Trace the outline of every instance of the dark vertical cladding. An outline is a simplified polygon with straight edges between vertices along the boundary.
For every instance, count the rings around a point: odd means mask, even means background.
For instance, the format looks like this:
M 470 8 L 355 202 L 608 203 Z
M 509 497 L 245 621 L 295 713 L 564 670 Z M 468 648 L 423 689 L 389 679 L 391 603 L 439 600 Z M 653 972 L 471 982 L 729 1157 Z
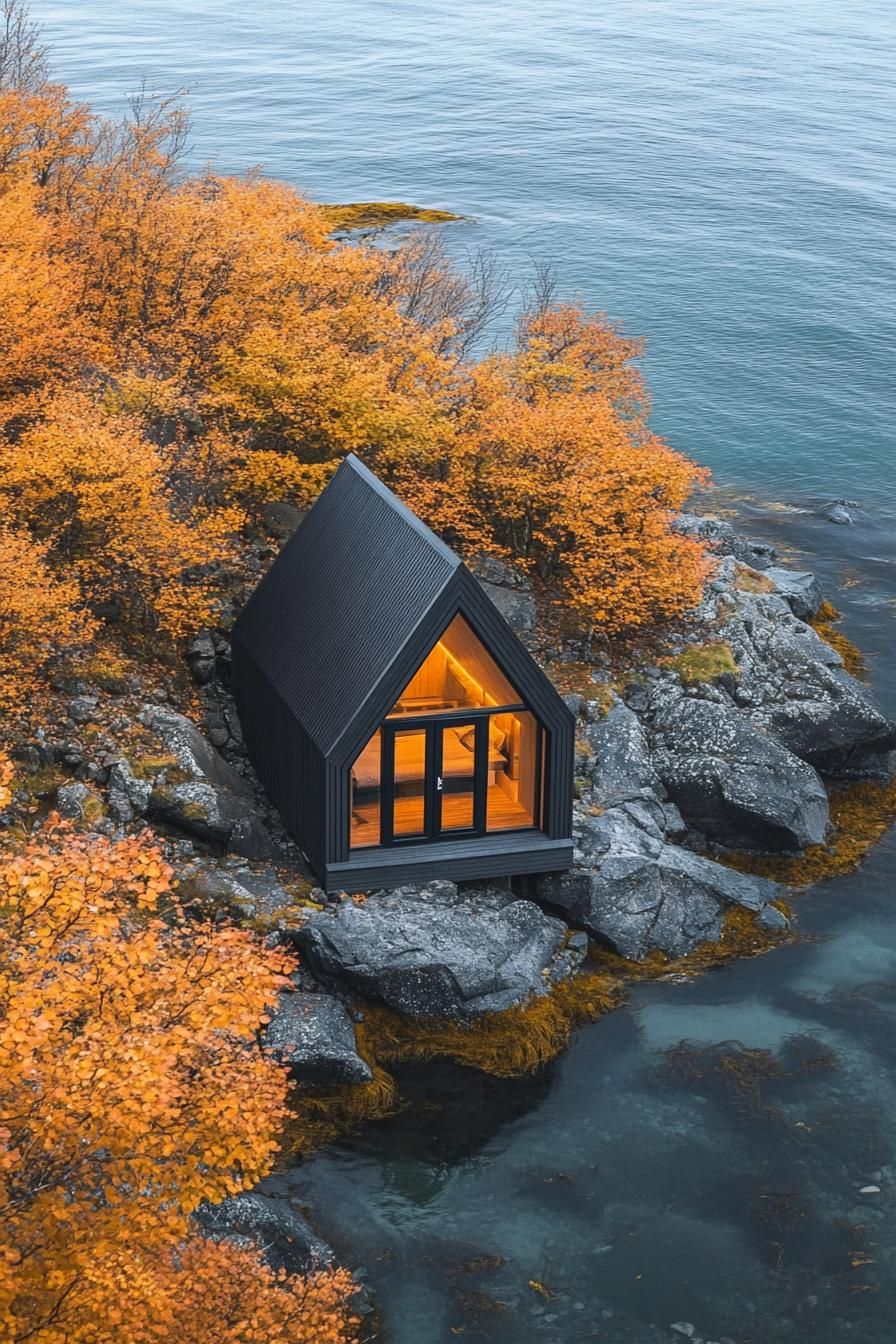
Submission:
M 232 651 L 232 683 L 246 746 L 260 780 L 290 831 L 316 871 L 323 872 L 328 857 L 325 842 L 325 762 L 323 756 L 238 640 L 234 640 Z
M 379 873 L 384 884 L 442 872 L 468 876 L 544 871 L 546 866 L 568 867 L 571 857 L 574 720 L 568 708 L 456 555 L 353 457 L 348 457 L 262 581 L 236 623 L 233 634 L 233 686 L 247 747 L 261 781 L 312 865 L 328 886 L 340 885 L 355 873 L 368 885 Z M 541 837 L 483 837 L 479 843 L 443 842 L 399 864 L 380 849 L 349 852 L 349 776 L 352 764 L 457 612 L 461 612 L 546 731 L 544 802 Z

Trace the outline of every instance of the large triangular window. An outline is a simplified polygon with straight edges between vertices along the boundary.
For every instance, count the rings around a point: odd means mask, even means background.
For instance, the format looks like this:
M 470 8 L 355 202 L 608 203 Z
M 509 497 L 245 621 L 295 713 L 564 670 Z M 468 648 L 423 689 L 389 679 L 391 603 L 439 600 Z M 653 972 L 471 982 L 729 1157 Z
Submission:
M 461 615 L 456 615 L 400 696 L 390 712 L 389 717 L 406 714 L 421 715 L 461 709 L 519 705 L 521 697 L 500 669 L 494 659 Z

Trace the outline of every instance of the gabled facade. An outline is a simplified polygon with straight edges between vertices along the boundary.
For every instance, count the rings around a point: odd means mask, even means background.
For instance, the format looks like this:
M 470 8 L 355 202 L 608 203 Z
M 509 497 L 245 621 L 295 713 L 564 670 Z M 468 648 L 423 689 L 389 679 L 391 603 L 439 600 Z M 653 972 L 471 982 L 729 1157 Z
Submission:
M 260 779 L 326 889 L 354 891 L 437 877 L 465 879 L 562 870 L 572 861 L 571 833 L 574 720 L 567 706 L 457 556 L 353 456 L 348 456 L 281 553 L 237 620 L 233 633 L 233 689 L 249 754 Z

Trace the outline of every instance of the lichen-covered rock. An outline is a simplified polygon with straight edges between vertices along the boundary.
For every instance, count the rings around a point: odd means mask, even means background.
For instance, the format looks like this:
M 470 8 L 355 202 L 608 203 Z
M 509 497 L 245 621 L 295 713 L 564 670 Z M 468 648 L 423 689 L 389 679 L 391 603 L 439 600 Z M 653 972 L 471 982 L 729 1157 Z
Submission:
M 74 782 L 61 785 L 57 790 L 55 803 L 56 809 L 62 817 L 72 820 L 84 820 L 90 799 L 94 796 L 86 783 Z
M 765 578 L 774 584 L 775 592 L 787 602 L 794 615 L 800 620 L 809 621 L 816 616 L 823 602 L 823 594 L 817 578 L 810 572 L 796 571 L 776 566 L 772 566 L 764 571 Z
M 520 1004 L 533 994 L 544 993 L 554 979 L 571 973 L 582 958 L 582 948 L 568 948 L 567 930 L 561 921 L 546 916 L 533 901 L 515 899 L 510 892 L 487 886 L 460 891 L 452 882 L 436 881 L 424 886 L 370 894 L 362 904 L 347 900 L 334 909 L 314 914 L 291 934 L 311 970 L 320 977 L 341 980 L 363 995 L 378 1000 L 411 1017 L 473 1018 Z
M 754 568 L 763 570 L 774 563 L 776 552 L 772 546 L 745 538 L 729 521 L 701 515 L 681 514 L 673 523 L 673 529 L 678 533 L 707 542 L 716 554 L 731 557 Z
M 595 939 L 629 959 L 642 960 L 655 950 L 676 958 L 687 954 L 704 942 L 718 940 L 726 907 L 737 904 L 762 915 L 781 891 L 765 879 L 748 877 L 684 849 L 646 838 L 633 827 L 616 829 L 610 845 L 600 853 L 605 836 L 590 848 L 591 861 L 581 862 L 566 873 L 542 876 L 537 883 L 538 896 Z M 786 918 L 775 909 L 776 927 L 786 927 Z
M 530 633 L 536 625 L 536 608 L 529 579 L 520 569 L 496 557 L 484 554 L 473 558 L 471 568 L 481 587 L 513 630 L 521 636 Z
M 150 705 L 142 715 L 144 723 L 157 734 L 174 755 L 181 770 L 191 777 L 186 781 L 157 783 L 150 796 L 147 815 L 152 819 L 164 822 L 208 842 L 250 859 L 275 859 L 280 852 L 255 804 L 251 787 L 219 754 L 187 718 L 168 709 Z
M 651 758 L 651 752 L 645 731 L 636 714 L 623 701 L 616 700 L 605 716 L 587 727 L 586 736 L 593 755 L 589 767 L 594 802 L 606 808 L 623 801 L 662 793 L 662 785 Z
M 684 696 L 667 703 L 655 721 L 654 763 L 668 793 L 689 824 L 720 843 L 772 851 L 798 849 L 823 841 L 829 824 L 828 801 L 824 786 L 813 768 L 763 732 L 733 706 Z
M 212 635 L 208 632 L 201 632 L 192 639 L 187 646 L 185 656 L 189 666 L 192 678 L 197 685 L 204 685 L 210 681 L 215 673 L 216 661 L 216 653 Z
M 298 1082 L 315 1086 L 358 1084 L 372 1080 L 372 1073 L 366 1062 L 358 1055 L 353 1023 L 343 1003 L 331 995 L 294 990 L 281 994 L 264 1034 L 264 1043 L 275 1056 L 294 1071 Z
M 334 1252 L 313 1230 L 303 1216 L 284 1199 L 276 1198 L 257 1192 L 245 1192 L 225 1199 L 218 1204 L 202 1203 L 193 1216 L 204 1234 L 216 1240 L 225 1240 L 259 1249 L 267 1263 L 276 1273 L 282 1270 L 290 1274 L 305 1275 L 334 1263 Z
M 148 781 L 138 779 L 134 774 L 128 762 L 123 759 L 116 762 L 110 767 L 107 785 L 107 797 L 110 815 L 119 823 L 126 823 L 146 814 L 152 789 Z
M 737 659 L 739 674 L 733 694 L 737 704 L 746 710 L 754 726 L 827 775 L 861 774 L 867 757 L 870 775 L 880 773 L 880 757 L 896 748 L 896 726 L 883 714 L 870 691 L 843 669 L 841 658 L 809 626 L 789 614 L 783 617 L 760 596 L 743 602 L 737 617 L 726 625 L 723 632 Z

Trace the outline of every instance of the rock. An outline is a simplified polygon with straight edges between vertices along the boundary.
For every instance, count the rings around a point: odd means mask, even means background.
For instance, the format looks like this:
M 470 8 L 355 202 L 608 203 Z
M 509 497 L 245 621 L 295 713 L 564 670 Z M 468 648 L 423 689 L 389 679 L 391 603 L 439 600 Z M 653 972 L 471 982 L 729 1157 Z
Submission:
M 531 632 L 536 625 L 536 611 L 534 599 L 531 594 L 486 583 L 480 580 L 480 586 L 511 628 L 519 635 Z
M 747 712 L 756 727 L 800 758 L 833 777 L 842 774 L 879 776 L 882 772 L 880 757 L 896 748 L 896 726 L 883 714 L 869 690 L 843 669 L 841 657 L 806 624 L 789 614 L 783 617 L 767 607 L 767 599 L 752 598 L 745 602 L 737 619 L 726 625 L 722 632 L 733 650 L 740 671 L 733 697 Z
M 203 1203 L 194 1216 L 201 1230 L 209 1237 L 259 1249 L 268 1265 L 276 1272 L 284 1270 L 289 1274 L 304 1275 L 332 1264 L 335 1258 L 332 1249 L 316 1235 L 306 1220 L 287 1201 L 255 1192 L 248 1192 L 229 1197 L 217 1204 Z
M 270 503 L 265 506 L 262 515 L 262 523 L 269 534 L 279 539 L 286 539 L 293 533 L 305 517 L 305 513 L 286 502 L 280 501 Z
M 853 518 L 847 506 L 849 502 L 844 500 L 837 500 L 827 503 L 820 511 L 821 515 L 825 520 L 835 524 L 849 526 L 853 525 Z
M 472 558 L 469 564 L 470 570 L 480 582 L 509 589 L 531 592 L 531 584 L 529 578 L 520 568 L 505 560 L 486 553 L 480 553 Z
M 585 734 L 594 756 L 591 772 L 594 801 L 603 806 L 611 806 L 624 800 L 642 798 L 663 789 L 652 760 L 646 734 L 636 714 L 618 699 L 603 718 L 588 726 Z
M 67 717 L 74 722 L 82 725 L 95 721 L 98 702 L 97 697 L 84 695 L 76 698 L 69 702 L 66 708 Z
M 340 979 L 365 996 L 378 999 L 408 1016 L 471 1019 L 489 1012 L 502 1011 L 548 989 L 551 980 L 572 973 L 581 958 L 580 950 L 565 949 L 566 928 L 559 920 L 546 917 L 536 904 L 494 887 L 478 887 L 460 892 L 451 881 L 434 881 L 423 887 L 404 887 L 391 892 L 374 892 L 361 905 L 346 900 L 334 909 L 311 915 L 292 935 L 314 973 L 326 979 Z
M 122 759 L 114 763 L 110 768 L 107 786 L 107 794 L 109 810 L 112 818 L 122 824 L 132 821 L 135 816 L 144 816 L 147 810 L 151 793 L 151 783 L 136 778 L 128 762 Z
M 88 786 L 82 783 L 62 784 L 57 790 L 55 803 L 56 809 L 63 817 L 72 820 L 85 820 L 85 808 L 92 795 Z
M 216 868 L 203 868 L 187 874 L 194 901 L 217 910 L 228 910 L 235 918 L 253 918 L 272 915 L 276 911 L 289 906 L 291 897 L 271 868 L 257 870 L 243 869 L 228 871 Z
M 672 524 L 674 531 L 709 543 L 715 553 L 721 556 L 732 556 L 736 560 L 762 571 L 775 562 L 776 552 L 772 546 L 746 539 L 727 521 L 700 515 L 682 514 Z
M 212 844 L 251 859 L 274 859 L 279 856 L 279 850 L 263 821 L 244 798 L 199 778 L 182 783 L 156 785 L 151 792 L 147 814 L 150 819 L 167 823 Z
M 725 907 L 737 904 L 762 916 L 781 891 L 776 885 L 761 878 L 749 877 L 674 845 L 659 844 L 646 847 L 634 839 L 634 829 L 628 833 L 628 843 L 620 830 L 605 855 L 561 874 L 546 875 L 537 880 L 538 898 L 563 912 L 570 921 L 584 928 L 594 939 L 630 959 L 640 961 L 655 950 L 676 958 L 688 954 L 703 942 L 719 939 Z
M 151 819 L 163 821 L 208 842 L 250 859 L 277 859 L 281 853 L 254 804 L 252 788 L 219 754 L 189 720 L 171 710 L 151 705 L 143 711 L 142 720 L 156 733 L 175 756 L 179 767 L 192 778 L 184 782 L 155 784 L 146 813 Z
M 341 1001 L 327 994 L 297 991 L 281 993 L 269 1024 L 264 1033 L 263 1042 L 277 1058 L 294 1069 L 299 1082 L 315 1086 L 357 1084 L 370 1081 L 373 1075 L 368 1065 L 357 1053 L 354 1026 L 347 1010 Z
M 185 656 L 194 682 L 199 685 L 204 685 L 211 680 L 215 673 L 216 661 L 216 653 L 214 644 L 210 633 L 204 631 L 191 640 L 187 647 Z
M 203 779 L 213 786 L 241 797 L 252 798 L 252 790 L 248 784 L 219 754 L 206 740 L 190 720 L 170 709 L 153 705 L 145 708 L 140 717 L 146 726 L 156 733 L 176 759 L 180 768 L 195 779 Z
M 773 566 L 765 570 L 765 577 L 774 584 L 776 593 L 787 601 L 794 615 L 801 620 L 808 621 L 815 617 L 823 602 L 822 590 L 814 574 L 807 572 L 794 571 L 781 567 Z
M 823 841 L 830 821 L 826 791 L 814 769 L 757 728 L 751 720 L 732 706 L 684 696 L 668 705 L 655 723 L 656 745 L 653 760 L 662 782 L 687 822 L 718 842 L 735 847 L 743 846 L 773 851 L 797 849 Z

